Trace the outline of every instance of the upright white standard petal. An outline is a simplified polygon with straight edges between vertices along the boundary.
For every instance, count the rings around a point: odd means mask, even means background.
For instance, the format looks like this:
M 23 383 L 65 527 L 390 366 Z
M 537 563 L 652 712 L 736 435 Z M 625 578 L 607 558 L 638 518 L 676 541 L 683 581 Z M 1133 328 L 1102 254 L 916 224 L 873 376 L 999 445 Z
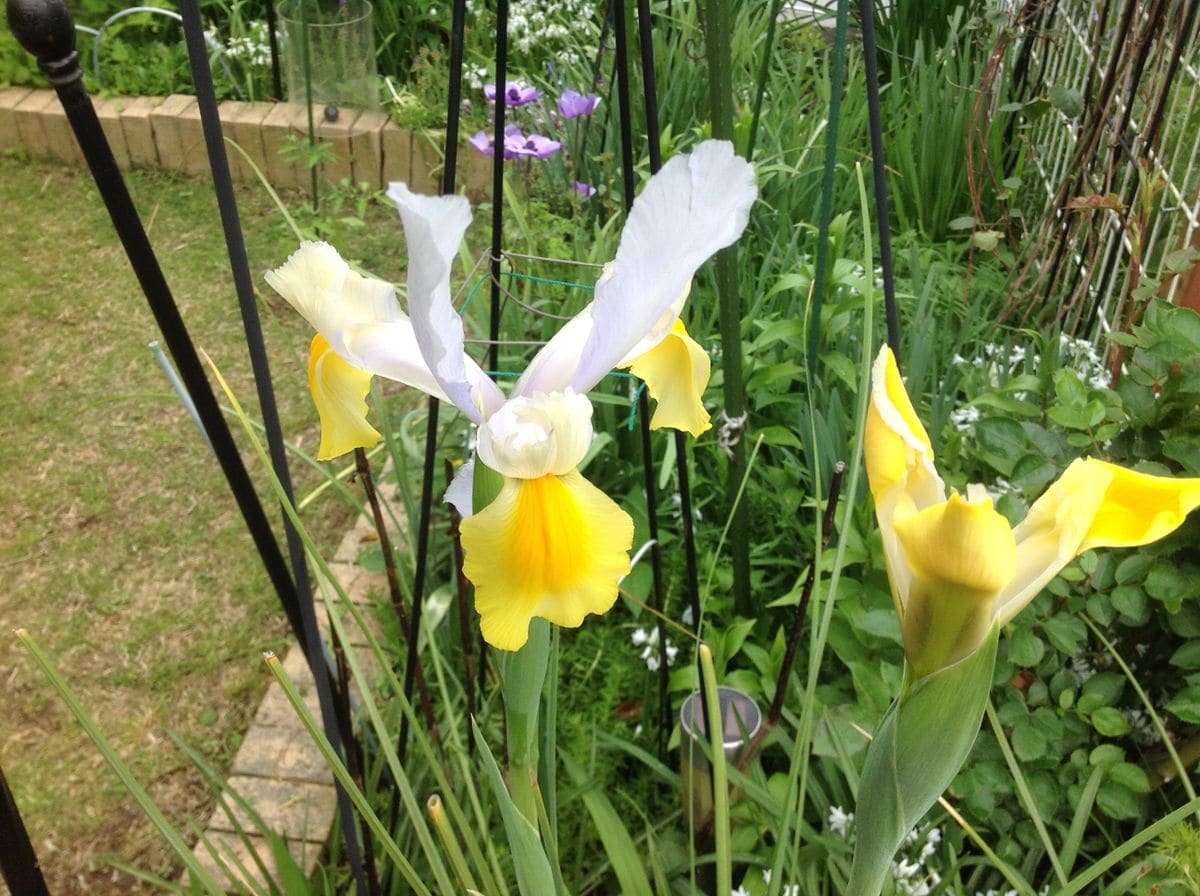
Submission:
M 504 403 L 503 393 L 465 353 L 463 322 L 452 306 L 449 282 L 451 264 L 471 218 L 469 203 L 463 196 L 425 196 L 412 193 L 404 183 L 392 183 L 387 194 L 397 205 L 403 224 L 408 250 L 408 295 L 409 313 L 422 355 L 446 396 L 469 418 L 478 423 Z
M 594 301 L 564 324 L 535 356 L 519 378 L 512 391 L 513 396 L 529 395 L 538 392 L 551 392 L 560 391 L 568 387 L 580 365 L 583 354 L 593 328 L 592 310 Z
M 733 243 L 745 228 L 757 191 L 753 169 L 749 163 L 734 154 L 732 143 L 707 140 L 688 155 L 674 157 L 650 179 L 635 202 L 622 233 L 616 257 L 599 282 L 591 308 L 592 327 L 569 385 L 580 393 L 588 391 L 644 339 L 667 334 L 675 319 L 665 312 L 686 293 L 697 269 L 715 252 Z M 529 382 L 527 389 L 545 388 L 540 382 Z

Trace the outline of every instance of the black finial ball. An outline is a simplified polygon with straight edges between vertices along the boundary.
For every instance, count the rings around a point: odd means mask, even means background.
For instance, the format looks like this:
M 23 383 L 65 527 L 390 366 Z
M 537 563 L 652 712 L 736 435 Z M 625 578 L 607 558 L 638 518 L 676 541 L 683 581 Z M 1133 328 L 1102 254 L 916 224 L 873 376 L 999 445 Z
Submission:
M 330 104 L 332 105 L 326 105 L 323 111 L 324 119 L 328 122 L 332 123 L 337 121 L 339 117 L 339 110 L 337 106 Z
M 42 63 L 50 63 L 64 60 L 75 51 L 75 33 L 73 19 L 64 0 L 7 0 L 7 17 L 10 30 L 21 45 Z

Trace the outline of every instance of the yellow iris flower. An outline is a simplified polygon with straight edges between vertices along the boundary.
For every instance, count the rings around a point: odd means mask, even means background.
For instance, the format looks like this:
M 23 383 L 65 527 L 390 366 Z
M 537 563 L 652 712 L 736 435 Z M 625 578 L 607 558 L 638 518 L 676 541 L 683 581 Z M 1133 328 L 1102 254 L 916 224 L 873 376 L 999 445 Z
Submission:
M 909 663 L 919 678 L 950 665 L 973 652 L 995 623 L 1009 623 L 1069 561 L 1089 549 L 1103 547 L 1132 547 L 1150 543 L 1174 531 L 1200 503 L 1200 479 L 1150 476 L 1093 458 L 1074 460 L 1059 479 L 1033 504 L 1024 520 L 1014 528 L 995 509 L 982 486 L 968 485 L 965 498 L 953 491 L 947 499 L 944 485 L 934 466 L 932 446 L 905 389 L 891 350 L 884 346 L 875 363 L 865 436 L 866 467 L 881 532 L 889 578 Z
M 592 441 L 592 407 L 585 394 L 615 366 L 632 366 L 659 402 L 656 423 L 702 433 L 708 421 L 698 397 L 708 379 L 708 362 L 677 321 L 695 271 L 710 255 L 739 238 L 756 195 L 753 170 L 726 142 L 707 141 L 690 154 L 674 157 L 648 182 L 629 213 L 615 257 L 596 284 L 594 300 L 540 350 L 507 396 L 465 352 L 463 322 L 451 305 L 450 267 L 471 217 L 464 197 L 416 195 L 403 184 L 392 184 L 388 195 L 398 206 L 408 246 L 408 315 L 401 310 L 392 285 L 356 275 L 327 243 L 306 243 L 266 280 L 318 330 L 310 362 L 310 386 L 322 423 L 321 459 L 374 444 L 380 435 L 366 422 L 365 395 L 373 374 L 400 381 L 453 404 L 478 426 L 477 460 L 503 477 L 499 495 L 484 509 L 470 506 L 474 461 L 465 464 L 446 495 L 463 514 L 464 572 L 474 585 L 484 638 L 495 647 L 513 651 L 525 644 L 534 615 L 564 626 L 578 626 L 588 613 L 605 613 L 616 601 L 618 580 L 628 571 L 634 524 L 628 515 L 577 471 Z

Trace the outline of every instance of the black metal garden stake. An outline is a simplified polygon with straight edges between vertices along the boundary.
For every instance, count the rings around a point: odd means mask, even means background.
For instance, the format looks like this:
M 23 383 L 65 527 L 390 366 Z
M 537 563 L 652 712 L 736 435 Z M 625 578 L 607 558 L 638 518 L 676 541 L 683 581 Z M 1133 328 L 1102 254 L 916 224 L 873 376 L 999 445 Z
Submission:
M 872 0 L 859 0 L 866 80 L 872 160 L 873 183 L 876 205 L 877 228 L 885 305 L 887 342 L 896 358 L 900 357 L 898 312 L 896 302 L 890 236 L 886 163 L 882 133 L 878 68 L 874 24 L 874 6 Z M 867 271 L 868 282 L 873 278 L 873 272 Z
M 41 871 L 38 860 L 3 772 L 0 767 L 0 871 L 10 893 L 26 896 L 49 896 L 49 892 Z

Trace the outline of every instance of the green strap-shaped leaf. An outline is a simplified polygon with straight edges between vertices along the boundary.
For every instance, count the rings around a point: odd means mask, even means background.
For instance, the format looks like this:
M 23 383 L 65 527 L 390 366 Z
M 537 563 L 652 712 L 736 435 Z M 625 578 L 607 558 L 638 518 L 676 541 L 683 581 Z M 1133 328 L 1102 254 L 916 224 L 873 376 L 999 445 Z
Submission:
M 485 776 L 491 787 L 495 798 L 500 808 L 509 845 L 513 858 L 519 892 L 524 896 L 551 896 L 557 892 L 552 871 L 537 830 L 516 807 L 505 785 L 499 768 L 477 724 L 472 718 L 472 726 Z
M 995 625 L 977 650 L 959 662 L 907 685 L 884 718 L 867 754 L 858 791 L 855 823 L 856 845 L 847 896 L 878 896 L 898 848 L 953 780 L 968 755 L 978 734 L 993 676 L 999 632 Z

